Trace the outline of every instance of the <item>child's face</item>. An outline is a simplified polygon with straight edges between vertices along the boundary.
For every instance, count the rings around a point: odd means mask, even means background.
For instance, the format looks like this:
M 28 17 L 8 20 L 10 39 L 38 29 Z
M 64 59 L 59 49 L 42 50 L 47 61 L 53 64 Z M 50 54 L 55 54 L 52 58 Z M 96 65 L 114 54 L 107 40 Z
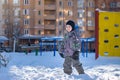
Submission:
M 73 28 L 69 25 L 66 25 L 66 29 L 69 33 L 72 29 Z

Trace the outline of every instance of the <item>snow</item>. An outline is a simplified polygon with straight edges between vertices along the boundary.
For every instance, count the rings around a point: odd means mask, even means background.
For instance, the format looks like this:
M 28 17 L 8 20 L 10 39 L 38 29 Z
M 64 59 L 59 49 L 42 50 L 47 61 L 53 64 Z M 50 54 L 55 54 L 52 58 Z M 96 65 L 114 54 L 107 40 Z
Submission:
M 7 67 L 1 67 L 0 70 L 0 80 L 120 80 L 120 57 L 102 57 L 100 56 L 96 61 L 94 58 L 95 53 L 90 53 L 89 52 L 88 57 L 82 57 L 84 56 L 80 55 L 80 61 L 82 62 L 83 66 L 84 69 L 86 74 L 77 75 L 79 74 L 77 72 L 74 67 L 72 75 L 68 75 L 63 72 L 63 65 L 64 59 L 60 57 L 57 51 L 55 56 L 53 56 L 53 52 L 47 52 L 49 51 L 41 53 L 43 54 L 42 55 L 41 57 L 40 54 L 37 56 L 36 57 L 35 52 L 29 53 L 27 56 L 25 53 L 11 52 L 9 53 L 3 52 L 2 55 L 7 56 L 10 61 Z
M 0 43 L 4 43 L 3 42 L 8 40 L 8 38 L 4 36 L 0 36 Z

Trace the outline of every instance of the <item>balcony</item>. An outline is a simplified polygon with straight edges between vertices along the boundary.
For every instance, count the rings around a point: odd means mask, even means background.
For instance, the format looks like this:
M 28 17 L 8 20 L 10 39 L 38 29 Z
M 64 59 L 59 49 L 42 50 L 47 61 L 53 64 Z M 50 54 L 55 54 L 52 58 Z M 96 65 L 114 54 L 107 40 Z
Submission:
M 45 5 L 45 10 L 56 10 L 56 6 L 53 4 L 47 4 L 49 5 Z
M 55 15 L 44 15 L 44 19 L 51 20 L 55 20 L 56 19 Z
M 49 25 L 45 25 L 44 28 L 44 29 L 55 30 L 55 25 L 51 25 L 53 24 Z
M 14 3 L 13 6 L 16 7 L 20 7 L 20 4 L 18 3 Z
M 90 31 L 94 31 L 95 30 L 95 26 L 91 26 L 86 28 Z

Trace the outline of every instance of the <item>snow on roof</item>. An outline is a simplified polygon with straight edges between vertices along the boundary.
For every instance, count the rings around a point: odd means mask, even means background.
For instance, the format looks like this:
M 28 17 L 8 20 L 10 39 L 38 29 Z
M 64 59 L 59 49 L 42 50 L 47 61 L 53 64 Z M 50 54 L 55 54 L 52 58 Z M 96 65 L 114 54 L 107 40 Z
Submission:
M 112 11 L 102 10 L 98 8 L 96 8 L 96 11 L 103 12 L 115 12 L 117 11 Z
M 0 36 L 0 43 L 4 43 L 3 42 L 8 40 L 8 38 L 4 36 Z
M 43 36 L 35 35 L 26 34 L 19 37 L 21 39 L 38 39 L 42 37 Z
M 58 40 L 59 38 L 59 40 L 63 38 L 62 36 L 46 36 L 34 35 L 26 34 L 21 36 L 18 38 L 23 39 L 36 39 L 49 40 Z
M 60 40 L 64 38 L 62 37 L 54 36 L 52 37 L 43 37 L 40 39 L 45 40 Z
M 84 41 L 90 42 L 95 41 L 95 38 L 82 38 L 79 40 Z

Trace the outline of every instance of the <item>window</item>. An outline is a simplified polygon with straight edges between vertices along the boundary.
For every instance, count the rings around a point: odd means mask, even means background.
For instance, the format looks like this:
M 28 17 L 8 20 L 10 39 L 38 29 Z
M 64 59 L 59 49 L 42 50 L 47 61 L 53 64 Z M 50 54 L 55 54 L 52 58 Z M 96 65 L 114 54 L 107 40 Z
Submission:
M 40 35 L 41 34 L 41 30 L 38 30 L 38 34 Z
M 103 9 L 106 7 L 105 3 L 102 3 L 101 5 L 101 9 L 102 7 Z
M 72 16 L 73 14 L 73 13 L 70 9 L 68 12 L 68 16 Z
M 29 15 L 29 9 L 23 9 L 23 14 L 25 15 Z
M 72 4 L 73 6 L 72 1 L 68 1 L 68 6 L 72 6 Z
M 19 4 L 19 0 L 13 0 L 13 4 Z
M 117 2 L 116 4 L 119 9 L 120 7 L 120 2 Z
M 29 30 L 28 29 L 24 29 L 24 34 L 28 34 L 29 32 Z
M 94 7 L 94 3 L 91 1 L 92 2 L 88 2 L 88 7 Z
M 90 11 L 88 11 L 88 17 L 94 17 L 94 12 Z
M 84 26 L 84 23 L 82 19 L 79 19 L 77 23 L 79 24 L 77 25 L 81 27 Z
M 77 6 L 79 7 L 77 8 L 83 8 L 84 6 L 84 1 L 82 0 L 78 0 Z
M 13 21 L 13 25 L 16 26 L 20 25 L 19 24 L 19 19 L 17 18 L 16 17 Z
M 25 5 L 29 4 L 29 0 L 24 0 L 24 5 Z
M 59 1 L 59 6 L 62 6 L 62 1 Z
M 41 21 L 39 19 L 38 24 L 41 24 Z
M 81 18 L 83 17 L 82 13 L 79 13 L 78 11 L 78 17 L 82 17 Z
M 3 4 L 7 3 L 8 5 L 8 0 L 1 0 Z
M 41 5 L 41 1 L 38 1 L 38 5 Z
M 110 8 L 116 8 L 117 5 L 116 2 L 111 2 L 110 4 Z
M 62 16 L 62 12 L 60 10 L 59 15 L 60 16 Z
M 20 9 L 18 8 L 14 10 L 14 16 L 20 16 Z
M 59 21 L 59 25 L 62 25 L 62 21 Z
M 38 15 L 41 15 L 41 11 L 38 11 Z
M 80 18 L 84 17 L 84 10 L 78 10 L 78 17 Z
M 94 26 L 93 21 L 92 20 L 88 20 L 88 26 Z
M 28 25 L 29 23 L 29 19 L 24 19 L 24 25 Z
M 62 35 L 62 31 L 59 31 L 59 35 Z

